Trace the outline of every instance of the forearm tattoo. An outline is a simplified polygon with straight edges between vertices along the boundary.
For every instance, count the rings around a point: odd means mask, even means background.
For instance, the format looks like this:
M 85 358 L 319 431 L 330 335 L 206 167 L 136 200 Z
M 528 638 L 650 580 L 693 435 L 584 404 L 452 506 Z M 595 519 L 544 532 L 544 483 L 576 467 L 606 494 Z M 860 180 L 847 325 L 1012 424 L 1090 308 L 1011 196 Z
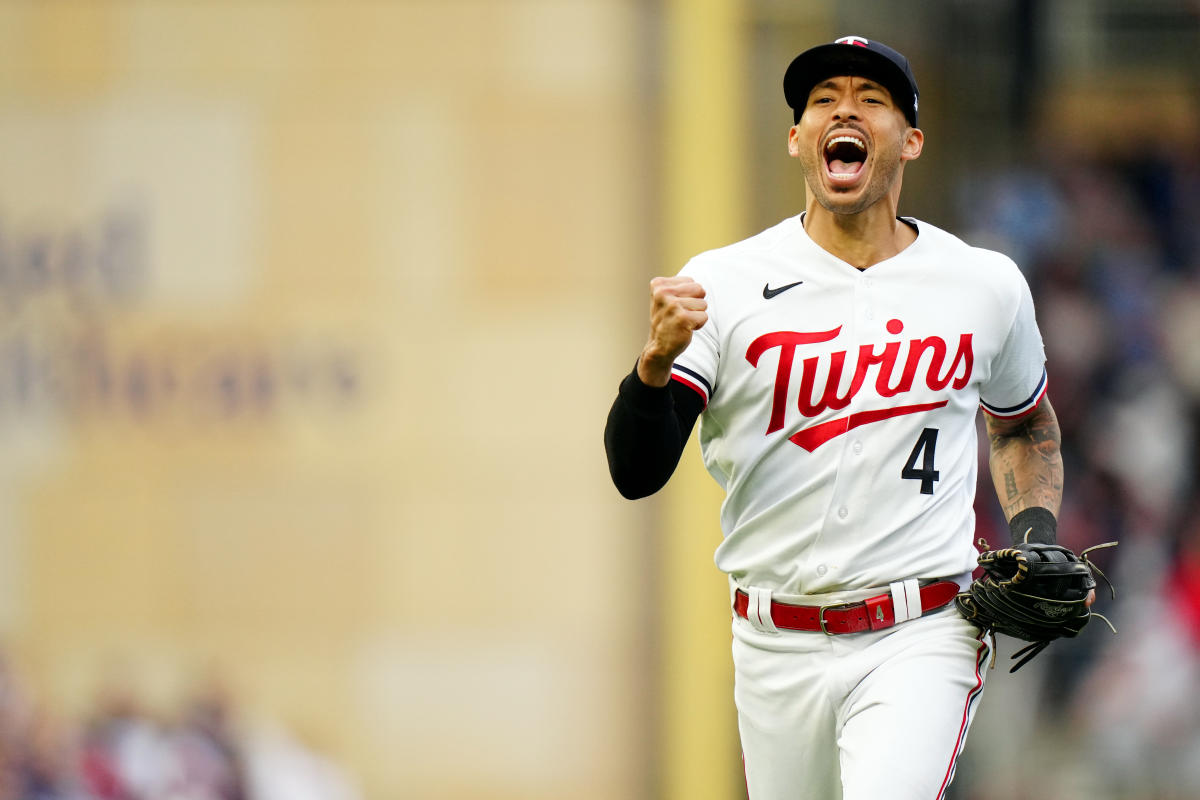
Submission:
M 1037 410 L 1028 417 L 1011 424 L 989 418 L 987 427 L 991 447 L 990 464 L 994 482 L 1006 519 L 1010 519 L 1018 512 L 1028 507 L 1042 506 L 1057 514 L 1061 502 L 1063 487 L 1063 468 L 1061 456 L 1061 436 L 1056 417 L 1047 399 L 1043 401 Z
M 1017 498 L 1019 493 L 1016 480 L 1015 473 L 1010 470 L 1004 476 L 1006 493 L 1005 494 L 1006 500 L 1010 502 Z

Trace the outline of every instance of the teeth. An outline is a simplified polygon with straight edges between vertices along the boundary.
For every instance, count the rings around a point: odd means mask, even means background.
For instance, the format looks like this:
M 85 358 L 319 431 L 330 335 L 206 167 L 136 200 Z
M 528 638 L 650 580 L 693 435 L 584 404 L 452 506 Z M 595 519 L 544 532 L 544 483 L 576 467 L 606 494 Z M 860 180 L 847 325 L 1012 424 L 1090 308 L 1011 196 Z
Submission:
M 827 142 L 825 150 L 830 150 L 836 145 L 842 143 L 848 143 L 853 145 L 859 149 L 865 152 L 866 150 L 865 142 L 861 139 L 857 137 L 847 135 L 835 136 Z

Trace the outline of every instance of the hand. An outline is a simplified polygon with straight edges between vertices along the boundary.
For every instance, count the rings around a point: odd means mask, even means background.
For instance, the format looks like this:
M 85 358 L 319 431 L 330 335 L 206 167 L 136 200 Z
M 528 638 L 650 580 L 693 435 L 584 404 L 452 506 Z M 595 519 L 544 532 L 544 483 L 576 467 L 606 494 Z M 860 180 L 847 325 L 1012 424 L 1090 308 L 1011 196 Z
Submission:
M 638 363 L 638 377 L 649 386 L 667 386 L 675 358 L 686 349 L 695 330 L 700 329 L 708 321 L 706 293 L 701 285 L 689 277 L 656 277 L 651 282 L 650 334 Z

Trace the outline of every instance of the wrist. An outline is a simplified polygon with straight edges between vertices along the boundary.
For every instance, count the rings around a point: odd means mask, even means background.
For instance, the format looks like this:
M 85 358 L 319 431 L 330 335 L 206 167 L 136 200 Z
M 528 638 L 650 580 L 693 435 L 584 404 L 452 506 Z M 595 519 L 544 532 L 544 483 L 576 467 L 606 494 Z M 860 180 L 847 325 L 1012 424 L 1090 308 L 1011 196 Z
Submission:
M 1056 544 L 1057 536 L 1057 521 L 1054 515 L 1049 509 L 1040 506 L 1027 508 L 1017 513 L 1009 522 L 1013 543 L 1018 544 L 1026 542 L 1033 543 Z
M 673 359 L 659 355 L 647 349 L 642 352 L 635 369 L 639 379 L 648 386 L 661 387 L 666 386 L 670 381 Z

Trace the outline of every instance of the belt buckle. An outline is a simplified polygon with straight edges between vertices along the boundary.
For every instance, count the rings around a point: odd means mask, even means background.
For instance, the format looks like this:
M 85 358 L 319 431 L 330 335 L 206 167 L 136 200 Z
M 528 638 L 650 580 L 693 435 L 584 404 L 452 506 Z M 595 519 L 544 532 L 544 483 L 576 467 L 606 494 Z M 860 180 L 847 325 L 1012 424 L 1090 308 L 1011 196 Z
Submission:
M 852 607 L 857 604 L 845 602 L 825 605 L 820 606 L 818 610 L 818 620 L 821 633 L 831 636 L 836 634 L 828 630 L 825 618 L 825 612 L 829 610 L 842 609 L 847 609 Z

